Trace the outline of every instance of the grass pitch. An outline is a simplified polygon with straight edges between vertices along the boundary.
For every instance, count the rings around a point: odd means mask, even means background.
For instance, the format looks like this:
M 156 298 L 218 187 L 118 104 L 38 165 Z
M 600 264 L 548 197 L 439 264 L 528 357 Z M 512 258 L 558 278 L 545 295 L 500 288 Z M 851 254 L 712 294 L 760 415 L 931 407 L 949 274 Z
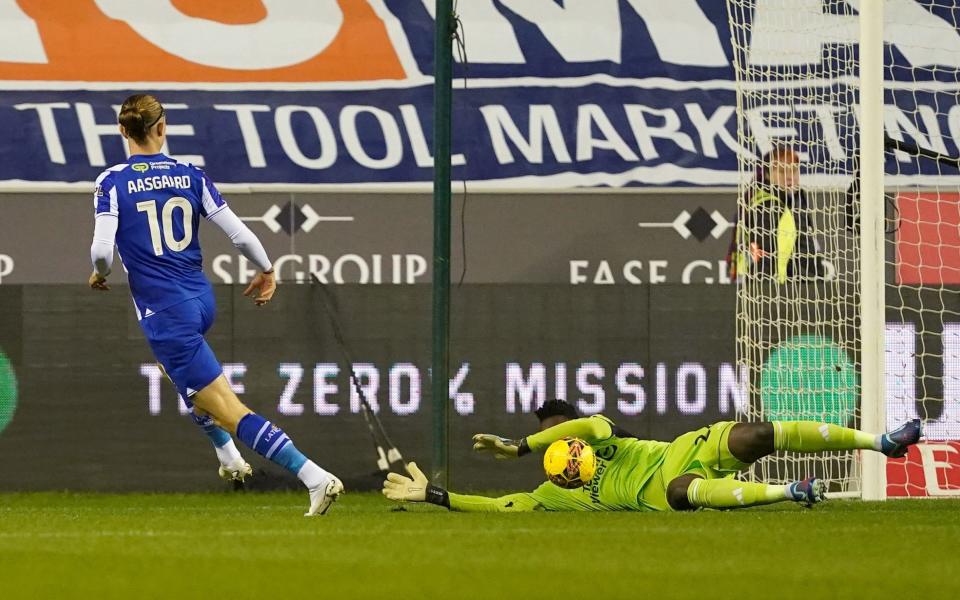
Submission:
M 425 505 L 394 513 L 389 502 L 374 494 L 346 494 L 324 518 L 304 519 L 305 492 L 171 495 L 0 494 L 0 598 L 312 598 L 456 599 L 659 598 L 960 598 L 960 500 L 900 501 L 874 504 L 836 500 L 808 511 L 792 504 L 729 512 L 669 513 L 603 513 L 457 514 Z

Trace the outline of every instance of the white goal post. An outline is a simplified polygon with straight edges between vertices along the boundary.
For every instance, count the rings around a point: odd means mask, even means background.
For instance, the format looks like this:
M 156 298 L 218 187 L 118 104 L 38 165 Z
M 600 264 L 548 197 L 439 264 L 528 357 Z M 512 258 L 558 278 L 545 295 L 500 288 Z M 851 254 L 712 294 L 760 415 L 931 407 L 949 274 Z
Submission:
M 860 329 L 861 355 L 860 428 L 869 431 L 883 431 L 885 426 L 884 348 L 885 312 L 885 242 L 883 128 L 883 46 L 884 2 L 880 0 L 867 0 L 860 3 L 859 20 L 859 89 L 860 109 L 859 122 L 860 180 L 859 184 L 860 246 Z M 886 458 L 877 452 L 861 453 L 861 495 L 864 500 L 886 500 Z
M 780 455 L 760 461 L 750 475 L 768 481 L 790 481 L 814 474 L 827 480 L 833 495 L 881 501 L 889 496 L 960 495 L 960 5 L 953 0 L 727 0 L 736 80 L 740 173 L 735 263 L 737 270 L 737 361 L 748 372 L 749 402 L 740 420 L 812 419 L 880 433 L 914 417 L 924 419 L 927 441 L 903 459 L 889 460 L 874 451 Z

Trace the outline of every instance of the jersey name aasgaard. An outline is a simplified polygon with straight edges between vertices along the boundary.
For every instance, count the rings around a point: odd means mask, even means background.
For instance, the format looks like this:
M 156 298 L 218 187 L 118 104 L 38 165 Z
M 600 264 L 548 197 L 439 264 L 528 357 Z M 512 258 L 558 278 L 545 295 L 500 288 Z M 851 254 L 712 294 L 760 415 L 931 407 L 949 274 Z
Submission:
M 201 295 L 210 290 L 210 285 L 202 271 L 202 258 L 198 232 L 201 215 L 207 219 L 227 205 L 215 187 L 202 170 L 192 165 L 178 162 L 162 154 L 131 156 L 128 161 L 109 168 L 97 178 L 94 199 L 96 216 L 107 214 L 118 217 L 116 244 L 124 267 L 127 272 L 132 294 L 139 318 L 145 318 L 178 303 Z
M 139 192 L 158 190 L 169 188 L 178 188 L 184 190 L 190 189 L 193 185 L 192 179 L 188 175 L 176 176 L 171 176 L 164 175 L 132 179 L 127 181 L 127 190 L 128 194 L 133 194 Z
M 599 415 L 590 418 L 600 418 L 610 423 L 615 433 L 605 440 L 591 442 L 597 459 L 597 470 L 590 482 L 580 488 L 567 490 L 546 481 L 530 494 L 545 510 L 632 511 L 648 510 L 637 501 L 640 491 L 662 464 L 669 442 L 664 442 L 616 436 L 617 429 L 609 419 Z

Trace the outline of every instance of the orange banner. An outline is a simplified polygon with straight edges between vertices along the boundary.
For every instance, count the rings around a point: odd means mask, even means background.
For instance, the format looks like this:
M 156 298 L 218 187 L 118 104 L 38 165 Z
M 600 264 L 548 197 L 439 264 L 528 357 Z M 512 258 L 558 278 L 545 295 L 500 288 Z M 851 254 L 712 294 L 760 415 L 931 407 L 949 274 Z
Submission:
M 294 4 L 272 0 L 157 0 L 148 3 L 125 0 L 18 0 L 17 5 L 1 7 L 7 44 L 0 44 L 0 80 L 34 80 L 110 82 L 278 82 L 353 81 L 405 78 L 404 71 L 383 22 L 365 0 L 315 0 Z

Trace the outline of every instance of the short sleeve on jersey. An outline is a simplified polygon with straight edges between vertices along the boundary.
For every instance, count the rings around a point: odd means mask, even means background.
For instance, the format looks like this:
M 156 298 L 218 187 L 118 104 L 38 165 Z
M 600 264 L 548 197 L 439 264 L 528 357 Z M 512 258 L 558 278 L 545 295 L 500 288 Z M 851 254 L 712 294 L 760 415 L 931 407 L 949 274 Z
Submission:
M 215 186 L 203 172 L 198 170 L 201 182 L 201 213 L 208 219 L 226 206 L 225 201 Z
M 109 172 L 106 172 L 97 179 L 94 195 L 94 201 L 95 215 L 105 214 L 118 215 L 117 190 L 111 177 L 109 177 Z

